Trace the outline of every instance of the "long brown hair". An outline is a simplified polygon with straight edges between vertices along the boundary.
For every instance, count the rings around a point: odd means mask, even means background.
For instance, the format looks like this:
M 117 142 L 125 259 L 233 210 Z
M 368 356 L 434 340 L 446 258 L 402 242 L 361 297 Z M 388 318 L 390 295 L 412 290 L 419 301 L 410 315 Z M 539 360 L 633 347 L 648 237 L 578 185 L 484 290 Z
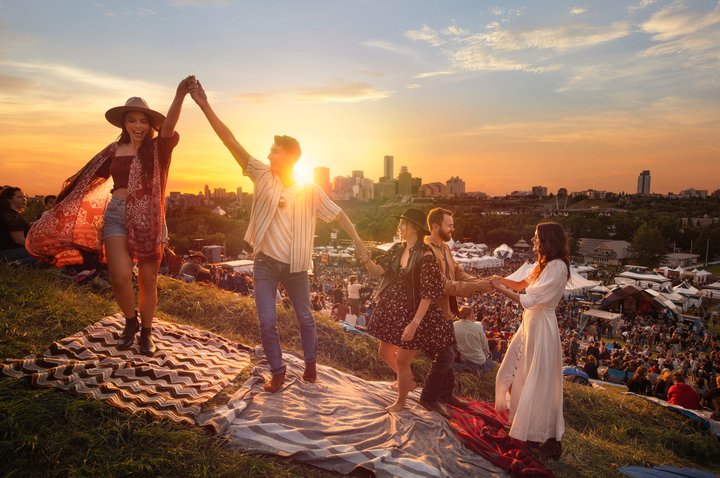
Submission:
M 550 261 L 557 259 L 561 260 L 566 264 L 568 279 L 570 276 L 570 263 L 566 235 L 561 225 L 554 222 L 545 222 L 537 225 L 538 255 L 538 263 L 534 270 L 532 277 L 533 281 L 537 280 L 540 275 Z
M 153 175 L 153 149 L 152 141 L 157 131 L 153 125 L 152 119 L 148 114 L 143 113 L 150 127 L 148 133 L 144 138 L 142 143 L 137 153 L 137 156 L 141 163 L 143 174 L 147 180 Z M 125 115 L 123 115 L 121 133 L 118 139 L 118 144 L 123 144 L 130 143 L 130 135 L 125 126 Z

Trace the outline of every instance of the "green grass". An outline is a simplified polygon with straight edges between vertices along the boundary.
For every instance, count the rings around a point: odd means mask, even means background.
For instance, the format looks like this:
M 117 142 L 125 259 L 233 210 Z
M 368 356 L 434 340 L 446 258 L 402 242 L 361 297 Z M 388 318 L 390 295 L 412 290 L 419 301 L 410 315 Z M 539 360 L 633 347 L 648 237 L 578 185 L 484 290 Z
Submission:
M 245 454 L 229 448 L 222 439 L 207 434 L 202 428 L 179 425 L 140 414 L 129 414 L 98 401 L 75 396 L 58 390 L 30 388 L 24 380 L 0 379 L 0 476 L 21 477 L 50 476 L 191 476 L 316 477 L 335 476 L 327 472 L 286 460 Z M 614 467 L 618 465 L 683 465 L 714 471 L 720 470 L 720 442 L 687 419 L 635 397 L 623 396 L 611 387 L 601 391 L 566 382 L 564 408 L 567 432 L 563 440 L 564 452 L 561 460 L 548 466 L 559 477 L 596 476 L 619 476 Z M 74 333 L 117 310 L 111 296 L 61 280 L 50 270 L 22 270 L 0 265 L 0 355 L 13 359 L 31 353 L 40 353 L 53 341 Z M 161 277 L 158 317 L 208 329 L 234 340 L 256 346 L 259 340 L 253 302 L 207 286 L 189 285 Z M 338 325 L 318 316 L 319 362 L 370 379 L 390 379 L 390 372 L 377 358 L 374 339 L 344 333 Z M 457 394 L 487 400 L 493 399 L 494 376 L 480 378 L 463 372 L 457 378 Z M 279 312 L 279 329 L 285 350 L 299 352 L 300 346 L 296 323 L 290 311 Z M 247 370 L 211 402 L 221 404 L 249 376 Z M 413 366 L 417 381 L 421 384 L 430 362 L 422 357 Z
M 720 276 L 720 264 L 715 264 L 704 268 L 704 270 L 705 270 L 711 273 L 716 276 Z

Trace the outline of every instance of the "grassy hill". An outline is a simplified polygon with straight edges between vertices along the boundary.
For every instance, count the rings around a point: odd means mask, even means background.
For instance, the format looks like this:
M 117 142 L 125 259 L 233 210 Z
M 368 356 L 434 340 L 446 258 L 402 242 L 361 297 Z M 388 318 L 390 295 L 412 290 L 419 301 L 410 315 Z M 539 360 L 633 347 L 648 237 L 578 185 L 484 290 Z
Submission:
M 132 415 L 95 400 L 84 399 L 52 389 L 33 389 L 22 380 L 4 379 L 0 381 L 0 476 L 26 477 L 47 476 L 179 476 L 327 477 L 333 474 L 286 460 L 248 455 L 229 449 L 222 439 L 206 434 L 203 429 L 177 425 L 142 415 Z M 713 471 L 720 470 L 720 442 L 691 421 L 641 399 L 623 396 L 613 389 L 602 390 L 566 383 L 564 407 L 567 431 L 563 441 L 565 451 L 561 461 L 548 465 L 558 477 L 597 476 L 621 476 L 613 469 L 618 465 L 685 465 Z M 57 276 L 53 270 L 24 270 L 0 265 L 0 357 L 18 358 L 31 353 L 41 353 L 53 341 L 69 335 L 117 310 L 111 295 L 74 284 Z M 207 286 L 190 285 L 161 277 L 158 317 L 207 329 L 239 342 L 255 345 L 260 343 L 253 302 Z M 372 338 L 345 334 L 338 325 L 318 316 L 319 362 L 370 379 L 390 379 L 389 370 L 376 358 L 376 343 Z M 467 374 L 458 375 L 458 394 L 492 401 L 494 376 L 480 378 Z M 280 311 L 280 335 L 287 351 L 300 351 L 299 338 L 291 311 Z M 221 402 L 248 377 L 245 372 L 212 402 Z M 416 380 L 422 381 L 430 363 L 423 357 L 414 366 Z

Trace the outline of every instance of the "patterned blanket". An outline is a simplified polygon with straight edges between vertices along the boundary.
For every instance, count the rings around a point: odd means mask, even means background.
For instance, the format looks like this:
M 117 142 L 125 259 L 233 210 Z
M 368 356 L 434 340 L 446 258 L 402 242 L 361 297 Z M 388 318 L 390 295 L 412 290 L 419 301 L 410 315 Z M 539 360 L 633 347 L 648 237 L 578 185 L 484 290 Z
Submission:
M 417 404 L 418 391 L 411 393 L 407 409 L 397 414 L 387 414 L 383 408 L 394 401 L 394 394 L 389 383 L 368 381 L 329 367 L 318 366 L 318 381 L 314 385 L 301 379 L 304 366 L 303 361 L 287 354 L 284 359 L 288 363 L 287 380 L 282 390 L 275 394 L 263 392 L 261 374 L 268 373 L 268 366 L 263 360 L 254 371 L 253 375 L 226 405 L 215 408 L 198 417 L 198 423 L 214 428 L 218 433 L 227 436 L 232 444 L 243 451 L 283 456 L 329 470 L 346 474 L 357 468 L 367 468 L 377 476 L 429 477 L 506 476 L 504 472 L 464 446 L 447 422 L 437 414 L 429 412 Z
M 107 317 L 77 333 L 53 343 L 41 356 L 32 356 L 17 360 L 5 360 L 0 371 L 3 375 L 17 378 L 28 377 L 35 386 L 54 387 L 104 400 L 116 407 L 133 412 L 143 411 L 178 422 L 194 424 L 202 405 L 218 393 L 250 363 L 249 353 L 241 346 L 213 333 L 188 326 L 174 324 L 156 319 L 153 324 L 153 338 L 158 347 L 158 352 L 150 358 L 139 354 L 137 343 L 131 350 L 119 351 L 116 345 L 125 320 L 119 315 Z

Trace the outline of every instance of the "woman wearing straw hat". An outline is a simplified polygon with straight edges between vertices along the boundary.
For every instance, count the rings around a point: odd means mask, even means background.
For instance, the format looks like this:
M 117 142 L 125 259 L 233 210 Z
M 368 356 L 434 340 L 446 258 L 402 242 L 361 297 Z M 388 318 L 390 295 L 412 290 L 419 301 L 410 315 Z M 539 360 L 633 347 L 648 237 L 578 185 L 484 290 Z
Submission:
M 407 395 L 415 386 L 410 365 L 419 349 L 434 357 L 441 350 L 455 343 L 455 338 L 452 323 L 444 318 L 444 314 L 436 302 L 444 293 L 444 279 L 432 252 L 422 239 L 428 234 L 425 214 L 417 209 L 409 208 L 400 215 L 398 231 L 402 242 L 396 244 L 387 252 L 373 261 L 364 252 L 362 261 L 371 275 L 384 276 L 378 291 L 379 301 L 367 325 L 367 332 L 380 340 L 379 355 L 396 374 L 398 396 L 395 402 L 385 409 L 389 412 L 398 412 L 404 408 Z
M 142 354 L 151 355 L 157 350 L 150 333 L 157 300 L 157 276 L 165 237 L 164 216 L 164 197 L 172 151 L 180 139 L 175 129 L 191 76 L 181 80 L 166 116 L 150 108 L 143 98 L 130 97 L 124 105 L 109 109 L 104 116 L 110 123 L 121 129 L 120 137 L 101 151 L 77 173 L 67 180 L 52 209 L 32 226 L 27 239 L 27 248 L 30 253 L 57 266 L 83 263 L 82 251 L 90 251 L 107 260 L 114 296 L 125 318 L 125 326 L 118 343 L 119 349 L 129 349 L 133 346 L 136 333 L 141 330 L 139 349 Z M 139 309 L 142 325 L 138 319 L 132 282 L 133 259 L 138 261 Z

